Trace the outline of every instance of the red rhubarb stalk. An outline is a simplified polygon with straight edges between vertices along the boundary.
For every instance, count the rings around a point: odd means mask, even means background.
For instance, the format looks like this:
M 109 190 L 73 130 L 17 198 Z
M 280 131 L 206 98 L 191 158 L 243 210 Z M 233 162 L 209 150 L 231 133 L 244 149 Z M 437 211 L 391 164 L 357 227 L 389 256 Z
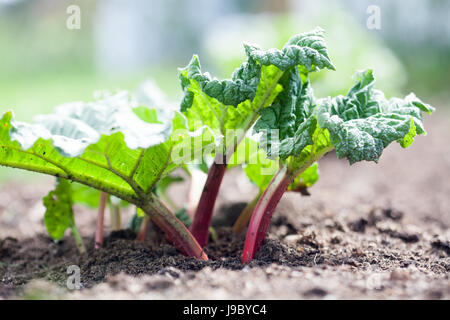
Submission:
M 264 192 L 256 205 L 251 218 L 246 237 L 242 259 L 242 263 L 248 263 L 253 259 L 254 255 L 258 250 L 265 238 L 270 222 L 273 213 L 282 196 L 292 181 L 293 177 L 287 173 L 286 167 L 280 168 L 280 170 L 272 180 Z
M 104 221 L 104 217 L 106 204 L 108 196 L 108 194 L 102 191 L 101 193 L 100 191 L 100 199 L 99 204 L 97 221 L 95 237 L 95 249 L 97 249 L 103 246 Z
M 149 223 L 150 219 L 148 215 L 146 215 L 142 220 L 137 239 L 139 242 L 144 243 L 146 238 L 146 234 L 149 227 Z
M 207 179 L 202 192 L 193 221 L 193 223 L 190 229 L 195 238 L 202 247 L 208 243 L 209 231 L 215 203 L 221 183 L 227 168 L 227 165 L 223 156 L 218 156 L 208 171 Z M 221 161 L 216 161 L 217 159 Z
M 157 198 L 153 198 L 153 200 L 142 207 L 142 208 L 150 218 L 154 224 L 156 224 L 165 234 L 168 241 L 174 244 L 179 251 L 185 255 L 195 257 L 205 261 L 209 260 L 202 248 L 191 233 L 179 219 L 162 203 Z

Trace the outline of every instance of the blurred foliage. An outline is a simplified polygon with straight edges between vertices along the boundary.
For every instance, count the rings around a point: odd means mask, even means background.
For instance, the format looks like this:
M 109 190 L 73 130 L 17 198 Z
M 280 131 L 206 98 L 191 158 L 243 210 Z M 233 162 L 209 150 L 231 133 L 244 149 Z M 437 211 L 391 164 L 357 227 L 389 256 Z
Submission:
M 407 67 L 408 77 L 407 87 L 409 91 L 415 92 L 419 96 L 433 100 L 446 101 L 450 98 L 449 83 L 450 85 L 450 44 L 446 47 L 438 47 L 434 44 L 424 44 L 419 47 L 415 46 L 400 46 L 396 43 L 391 44 L 403 59 L 403 63 Z M 449 107 L 449 103 L 442 105 L 445 107 Z
M 287 14 L 261 14 L 224 17 L 209 29 L 204 45 L 211 59 L 219 59 L 218 72 L 221 74 L 230 75 L 232 71 L 244 57 L 242 41 L 258 43 L 264 48 L 276 47 L 280 48 L 289 38 L 292 34 L 304 32 L 320 25 L 326 32 L 325 38 L 330 56 L 336 68 L 336 72 L 318 72 L 311 76 L 316 96 L 321 97 L 330 95 L 345 94 L 347 89 L 353 84 L 352 74 L 357 70 L 368 68 L 374 68 L 378 87 L 389 95 L 399 94 L 406 81 L 404 66 L 395 55 L 380 39 L 369 33 L 367 29 L 361 27 L 355 18 L 341 10 L 330 9 L 312 21 L 305 20 L 295 15 Z
M 161 65 L 152 70 L 146 69 L 137 73 L 114 75 L 98 74 L 94 62 L 94 32 L 92 22 L 95 12 L 95 2 L 83 0 L 76 3 L 83 7 L 81 30 L 70 30 L 66 28 L 66 20 L 68 16 L 66 9 L 73 1 L 63 0 L 58 2 L 52 1 L 24 1 L 12 6 L 0 7 L 0 41 L 1 45 L 0 56 L 0 113 L 12 108 L 17 118 L 29 122 L 35 114 L 50 112 L 56 105 L 70 101 L 91 99 L 95 90 L 135 89 L 140 83 L 151 75 L 158 80 L 158 84 L 170 92 L 170 88 L 174 87 L 173 91 L 178 89 L 177 70 L 174 65 Z M 168 74 L 167 70 L 174 70 Z M 174 80 L 177 85 L 173 86 Z

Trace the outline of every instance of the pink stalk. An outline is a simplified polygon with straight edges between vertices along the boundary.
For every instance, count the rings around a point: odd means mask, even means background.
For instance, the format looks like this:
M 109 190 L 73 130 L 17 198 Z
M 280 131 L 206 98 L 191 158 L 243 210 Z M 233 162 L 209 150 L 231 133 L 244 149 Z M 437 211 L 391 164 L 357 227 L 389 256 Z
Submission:
M 242 263 L 249 263 L 253 258 L 255 253 L 257 252 L 264 240 L 269 226 L 272 215 L 281 198 L 291 183 L 293 178 L 287 171 L 285 167 L 280 169 L 280 170 L 272 180 L 264 192 L 256 205 L 251 218 L 246 237 L 242 259 Z
M 201 247 L 203 247 L 208 243 L 209 233 L 209 229 L 211 222 L 215 203 L 221 183 L 227 168 L 227 165 L 223 156 L 222 163 L 215 160 L 208 172 L 208 176 L 193 220 L 193 223 L 190 229 L 193 235 L 197 240 Z
M 98 249 L 103 246 L 104 221 L 104 217 L 106 204 L 108 196 L 108 194 L 104 192 L 100 192 L 100 199 L 99 204 L 97 221 L 95 237 L 95 249 Z
M 153 201 L 151 201 L 142 208 L 153 222 L 155 224 L 164 232 L 168 241 L 174 244 L 179 251 L 185 255 L 197 258 L 205 261 L 209 260 L 202 248 L 190 232 L 180 220 L 161 202 L 157 198 L 153 198 Z M 146 231 L 148 227 L 144 225 L 141 231 Z M 144 224 L 148 224 L 148 222 L 143 221 Z
M 137 238 L 138 241 L 142 243 L 145 242 L 146 236 L 147 231 L 149 227 L 149 223 L 150 219 L 148 215 L 146 215 L 143 219 L 141 224 L 139 232 Z

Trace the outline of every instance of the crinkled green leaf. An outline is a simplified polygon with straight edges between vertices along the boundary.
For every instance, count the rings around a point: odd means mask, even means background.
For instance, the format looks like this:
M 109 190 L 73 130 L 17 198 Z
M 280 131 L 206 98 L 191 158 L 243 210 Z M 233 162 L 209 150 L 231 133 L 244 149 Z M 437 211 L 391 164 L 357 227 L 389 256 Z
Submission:
M 282 91 L 282 87 L 278 82 L 281 75 L 282 75 L 279 69 L 271 65 L 261 67 L 261 78 L 256 90 L 256 94 L 252 100 L 246 100 L 237 105 L 236 108 L 230 107 L 226 109 L 226 113 L 223 122 L 224 122 L 223 127 L 226 129 L 240 129 L 247 130 L 254 122 L 259 115 L 258 112 L 271 105 L 277 96 Z
M 320 102 L 317 112 L 318 125 L 322 128 L 326 128 L 330 133 L 331 142 L 336 149 L 337 157 L 342 158 L 347 158 L 351 164 L 362 160 L 371 161 L 378 161 L 383 151 L 391 142 L 398 141 L 404 148 L 412 144 L 415 134 L 425 134 L 422 119 L 422 111 L 429 113 L 435 109 L 425 104 L 412 94 L 402 99 L 394 98 L 387 100 L 383 93 L 373 88 L 375 80 L 370 69 L 356 74 L 357 80 L 355 86 L 351 88 L 346 96 L 339 96 L 332 99 L 325 99 Z
M 256 123 L 254 128 L 255 132 L 264 132 L 262 144 L 270 157 L 280 156 L 283 160 L 290 156 L 299 154 L 306 146 L 312 144 L 312 135 L 315 129 L 316 123 L 314 112 L 315 103 L 313 94 L 310 86 L 309 81 L 303 82 L 296 66 L 284 74 L 280 82 L 284 89 L 277 97 L 271 106 L 261 111 L 261 116 Z
M 258 115 L 259 110 L 270 105 L 276 96 L 281 91 L 281 87 L 277 82 L 280 74 L 275 67 L 264 67 L 262 74 L 262 78 L 255 88 L 254 100 L 246 100 L 240 103 L 236 107 L 229 105 L 225 105 L 218 100 L 206 94 L 196 80 L 188 78 L 190 68 L 192 63 L 199 66 L 198 59 L 195 58 L 187 68 L 181 70 L 180 76 L 183 83 L 190 83 L 184 87 L 185 91 L 185 97 L 183 101 L 192 94 L 192 102 L 188 109 L 186 109 L 185 113 L 189 123 L 189 129 L 193 131 L 204 126 L 212 129 L 213 135 L 218 145 L 227 146 L 235 142 L 238 143 L 247 130 L 252 126 Z M 185 103 L 182 102 L 182 110 Z M 239 72 L 234 73 L 239 75 Z
M 330 140 L 330 136 L 328 130 L 319 128 L 316 124 L 315 130 L 312 136 L 313 144 L 307 146 L 298 154 L 294 156 L 289 157 L 287 161 L 288 161 L 291 172 L 297 172 L 297 174 L 303 173 L 303 170 L 310 166 L 328 152 L 334 148 Z
M 292 95 L 295 90 L 301 90 L 301 85 L 288 83 L 300 79 L 299 68 L 304 77 L 309 72 L 325 68 L 334 69 L 328 55 L 323 37 L 323 30 L 315 29 L 313 31 L 295 36 L 280 50 L 276 49 L 263 50 L 254 45 L 244 45 L 247 56 L 247 60 L 234 72 L 230 80 L 220 80 L 211 78 L 208 73 L 202 73 L 197 55 L 194 57 L 186 68 L 180 70 L 180 79 L 185 95 L 181 104 L 181 110 L 186 113 L 190 123 L 190 130 L 195 129 L 198 124 L 203 124 L 222 134 L 228 129 L 239 129 L 248 130 L 258 118 L 261 111 L 273 104 L 277 97 L 283 89 L 291 92 L 284 95 L 285 99 Z M 293 122 L 294 115 L 290 115 L 286 108 L 283 114 L 290 117 L 289 121 Z M 301 147 L 302 141 L 295 141 L 295 147 Z M 287 127 L 294 127 L 290 122 Z M 225 145 L 229 145 L 225 139 Z M 290 104 L 295 105 L 296 101 Z
M 12 116 L 12 112 L 6 112 L 0 120 L 0 165 L 18 168 L 43 173 L 74 180 L 94 187 L 100 189 L 108 190 L 109 193 L 123 194 L 125 198 L 133 198 L 134 193 L 131 187 L 119 177 L 106 168 L 100 167 L 78 157 L 70 158 L 62 156 L 53 145 L 51 139 L 38 138 L 32 146 L 27 149 L 23 149 L 19 142 L 10 139 L 10 131 L 13 127 Z M 21 127 L 14 127 L 14 131 L 19 134 L 26 137 L 26 130 L 21 131 Z
M 202 135 L 202 130 L 192 133 L 187 130 L 187 122 L 184 116 L 177 112 L 172 112 L 173 118 L 161 119 L 159 123 L 149 123 L 140 119 L 133 111 L 135 104 L 126 94 L 120 93 L 91 103 L 71 103 L 58 107 L 53 114 L 37 117 L 35 124 L 27 124 L 14 121 L 11 112 L 7 112 L 0 121 L 0 164 L 53 175 L 76 181 L 117 196 L 130 202 L 136 201 L 138 192 L 150 192 L 154 185 L 164 174 L 177 166 L 171 159 L 171 152 L 175 146 L 186 143 L 186 138 Z M 176 129 L 176 140 L 172 135 L 172 129 Z
M 258 61 L 261 65 L 273 65 L 284 71 L 294 66 L 300 66 L 302 73 L 306 73 L 326 68 L 333 70 L 335 69 L 329 57 L 324 39 L 324 30 L 319 27 L 309 32 L 303 33 L 293 36 L 284 46 L 281 50 L 275 49 L 263 50 L 255 45 L 245 45 L 246 49 L 247 55 Z
M 207 260 L 207 256 L 186 228 L 152 193 L 156 184 L 162 177 L 181 164 L 173 157 L 175 148 L 186 143 L 190 149 L 190 141 L 193 137 L 202 135 L 202 128 L 195 132 L 188 131 L 186 118 L 177 111 L 170 111 L 170 117 L 158 119 L 160 123 L 155 123 L 154 119 L 148 119 L 149 113 L 132 111 L 137 107 L 133 99 L 125 99 L 119 94 L 90 103 L 73 103 L 58 107 L 54 114 L 38 117 L 34 125 L 15 122 L 12 118 L 12 112 L 5 113 L 0 121 L 0 165 L 8 166 L 52 175 L 74 181 L 100 190 L 136 205 L 144 210 L 150 217 L 154 223 L 164 230 L 167 236 L 185 254 Z M 74 227 L 73 234 L 80 252 L 85 251 L 80 235 Z M 192 159 L 194 155 L 190 152 L 181 159 Z M 204 142 L 200 143 L 200 154 Z
M 103 99 L 88 103 L 80 102 L 67 103 L 56 108 L 52 114 L 37 116 L 34 126 L 18 122 L 14 122 L 11 134 L 13 140 L 17 140 L 24 149 L 28 149 L 40 138 L 47 139 L 52 138 L 54 147 L 63 155 L 69 157 L 80 156 L 88 146 L 98 142 L 102 135 L 109 136 L 119 132 L 123 134 L 124 142 L 129 149 L 146 148 L 163 143 L 169 136 L 171 132 L 171 122 L 169 118 L 161 124 L 144 122 L 132 111 L 137 107 L 136 101 L 130 97 L 127 92 L 120 92 L 113 95 L 107 95 Z
M 231 79 L 227 80 L 222 80 L 214 79 L 207 73 L 202 73 L 200 63 L 198 58 L 195 54 L 186 68 L 181 70 L 181 74 L 182 88 L 185 89 L 190 86 L 190 82 L 195 81 L 198 85 L 200 90 L 210 97 L 214 98 L 223 105 L 229 105 L 236 106 L 240 103 L 248 99 L 252 100 L 256 94 L 256 90 L 260 77 L 260 69 L 255 60 L 250 59 L 242 64 L 239 68 L 234 71 Z M 189 102 L 189 95 L 187 101 L 183 100 L 181 111 L 183 112 L 190 107 Z
M 181 104 L 181 111 L 186 113 L 186 115 L 189 120 L 189 125 L 191 130 L 197 130 L 201 125 L 206 125 L 212 129 L 221 133 L 222 123 L 226 106 L 214 98 L 205 93 L 198 82 L 194 79 L 187 78 L 194 72 L 190 69 L 200 70 L 199 60 L 195 55 L 194 57 L 188 66 L 180 72 L 180 77 L 185 94 L 185 95 Z
M 62 239 L 66 230 L 74 225 L 74 220 L 72 207 L 71 188 L 70 182 L 64 179 L 58 179 L 57 185 L 55 190 L 49 192 L 49 194 L 43 198 L 43 203 L 46 209 L 44 217 L 44 223 L 49 234 L 53 239 L 58 240 Z

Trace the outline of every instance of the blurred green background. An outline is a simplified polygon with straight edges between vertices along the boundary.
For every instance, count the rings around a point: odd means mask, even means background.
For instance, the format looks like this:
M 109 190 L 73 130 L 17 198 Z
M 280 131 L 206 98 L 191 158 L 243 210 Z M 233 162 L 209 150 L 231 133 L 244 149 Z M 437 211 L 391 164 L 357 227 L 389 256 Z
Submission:
M 136 89 L 141 82 L 152 77 L 174 102 L 181 98 L 177 67 L 187 65 L 193 53 L 199 54 L 202 64 L 216 77 L 228 77 L 244 58 L 243 41 L 259 43 L 262 47 L 279 47 L 293 34 L 310 30 L 316 26 L 324 27 L 330 55 L 337 68 L 337 72 L 321 72 L 314 75 L 315 96 L 333 95 L 344 92 L 351 84 L 353 71 L 369 67 L 374 68 L 378 87 L 389 95 L 402 95 L 413 91 L 425 101 L 441 106 L 449 99 L 450 64 L 450 1 L 442 0 L 423 1 L 419 0 L 406 1 L 317 0 L 313 2 L 304 0 L 251 0 L 247 1 L 197 0 L 190 1 L 170 0 L 71 0 L 0 0 L 0 114 L 12 108 L 17 119 L 30 122 L 35 114 L 49 112 L 57 105 L 65 102 L 91 99 L 95 90 Z M 80 29 L 69 29 L 66 24 L 72 15 L 66 11 L 73 4 L 80 8 Z M 380 29 L 370 29 L 367 23 L 374 16 L 373 5 L 379 12 Z M 11 170 L 0 168 L 0 179 L 4 181 L 11 175 Z

